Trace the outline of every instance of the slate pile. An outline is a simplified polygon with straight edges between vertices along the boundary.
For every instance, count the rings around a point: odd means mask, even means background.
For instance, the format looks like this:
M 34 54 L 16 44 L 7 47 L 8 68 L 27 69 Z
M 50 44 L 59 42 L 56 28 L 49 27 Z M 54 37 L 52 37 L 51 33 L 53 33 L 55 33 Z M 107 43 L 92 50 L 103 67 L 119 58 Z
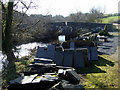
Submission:
M 74 68 L 70 67 L 58 66 L 52 62 L 52 60 L 40 58 L 35 58 L 33 63 L 28 66 L 29 68 L 30 66 L 30 70 L 25 72 L 22 72 L 22 75 L 14 80 L 11 80 L 10 82 L 10 86 L 9 84 L 8 90 L 62 90 L 70 88 L 82 88 L 82 86 L 78 83 L 80 82 L 80 78 L 78 74 L 76 73 Z

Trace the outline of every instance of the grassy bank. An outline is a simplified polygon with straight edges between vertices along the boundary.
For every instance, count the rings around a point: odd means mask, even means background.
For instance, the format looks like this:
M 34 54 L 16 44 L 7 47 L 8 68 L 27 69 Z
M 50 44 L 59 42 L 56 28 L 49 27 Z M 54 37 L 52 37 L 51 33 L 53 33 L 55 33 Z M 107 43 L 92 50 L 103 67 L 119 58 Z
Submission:
M 110 35 L 112 35 L 116 36 L 120 35 L 120 32 L 116 33 L 110 33 L 109 31 Z
M 30 63 L 31 65 L 32 59 L 29 59 L 32 57 L 26 56 L 24 57 L 23 57 L 19 60 L 17 61 L 19 62 L 15 62 L 16 66 L 16 69 L 17 73 L 24 72 L 24 71 L 28 71 L 30 69 L 27 67 Z
M 99 57 L 99 61 L 95 61 L 91 62 L 91 66 L 89 67 L 87 67 L 76 71 L 80 74 L 81 80 L 81 84 L 86 88 L 101 88 L 99 89 L 106 88 L 118 88 L 118 62 L 116 56 L 117 58 L 116 54 L 112 55 L 100 55 Z
M 112 23 L 110 22 L 117 21 L 120 17 L 120 16 L 113 16 L 109 17 L 100 19 L 102 20 L 102 23 Z
M 14 79 L 20 76 L 20 73 L 23 72 L 27 71 L 30 69 L 27 67 L 33 60 L 32 61 L 31 56 L 26 56 L 24 57 L 23 57 L 19 59 L 15 62 L 16 71 L 12 71 L 15 69 L 10 68 L 10 72 L 11 71 L 14 75 L 9 76 L 11 75 L 6 76 L 6 71 L 7 73 L 6 69 L 7 70 L 6 68 L 3 74 L 2 72 L 3 76 L 2 74 L 3 79 L 2 86 L 3 84 L 3 89 L 6 90 L 7 90 L 6 86 L 7 88 L 9 84 L 9 79 Z M 15 73 L 13 73 L 13 72 L 14 72 Z M 14 77 L 13 78 L 13 76 L 14 76 Z
M 90 66 L 85 68 L 82 68 L 78 70 L 76 70 L 79 74 L 81 78 L 81 82 L 80 82 L 86 89 L 93 88 L 99 88 L 100 90 L 103 89 L 118 88 L 118 78 L 120 74 L 118 71 L 118 56 L 120 53 L 120 51 L 118 54 L 118 47 L 117 50 L 114 54 L 110 55 L 99 55 L 99 60 L 97 61 L 92 61 Z M 120 49 L 120 46 L 119 47 Z

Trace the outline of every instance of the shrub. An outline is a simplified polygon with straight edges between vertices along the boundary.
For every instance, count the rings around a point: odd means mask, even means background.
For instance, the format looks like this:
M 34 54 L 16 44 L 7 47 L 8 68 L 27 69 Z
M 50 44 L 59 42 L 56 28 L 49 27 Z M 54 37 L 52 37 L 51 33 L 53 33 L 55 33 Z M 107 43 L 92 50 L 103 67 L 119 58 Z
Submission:
M 99 32 L 99 35 L 110 36 L 110 34 L 105 30 L 103 30 Z
M 103 31 L 102 29 L 99 33 L 99 35 L 110 36 L 110 34 L 109 34 L 107 29 L 107 25 L 106 24 Z

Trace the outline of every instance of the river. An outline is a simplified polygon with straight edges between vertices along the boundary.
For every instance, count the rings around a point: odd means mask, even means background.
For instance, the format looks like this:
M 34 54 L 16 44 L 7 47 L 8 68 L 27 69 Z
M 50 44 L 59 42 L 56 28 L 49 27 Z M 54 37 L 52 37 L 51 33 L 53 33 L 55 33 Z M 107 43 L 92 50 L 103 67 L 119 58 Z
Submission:
M 35 42 L 33 43 L 23 44 L 19 46 L 17 46 L 17 50 L 18 48 L 17 52 L 14 53 L 16 57 L 17 56 L 20 58 L 24 56 L 25 56 L 29 55 L 30 51 L 30 49 L 37 48 L 38 46 L 41 47 L 46 47 L 50 44 L 40 43 L 42 42 L 39 43 Z M 0 51 L 0 72 L 2 69 L 2 61 L 5 62 L 6 65 L 8 63 L 6 59 L 5 61 L 6 57 L 6 56 L 2 54 L 2 51 Z

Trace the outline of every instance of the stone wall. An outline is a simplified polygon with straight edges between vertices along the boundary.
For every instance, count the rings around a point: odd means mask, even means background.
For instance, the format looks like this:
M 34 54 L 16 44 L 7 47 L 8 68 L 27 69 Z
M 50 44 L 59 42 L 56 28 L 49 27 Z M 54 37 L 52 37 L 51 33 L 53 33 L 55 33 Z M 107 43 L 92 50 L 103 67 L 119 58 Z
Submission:
M 55 29 L 60 30 L 65 30 L 66 28 L 67 27 L 71 27 L 73 30 L 86 29 L 92 30 L 98 28 L 99 27 L 103 29 L 104 29 L 104 27 L 106 24 L 102 23 L 96 23 L 82 22 L 67 22 L 67 26 L 66 23 L 64 22 L 53 22 L 49 23 L 50 28 L 54 30 L 54 29 L 57 30 Z M 108 27 L 108 30 L 111 31 L 113 30 L 112 25 L 113 24 L 107 24 Z

